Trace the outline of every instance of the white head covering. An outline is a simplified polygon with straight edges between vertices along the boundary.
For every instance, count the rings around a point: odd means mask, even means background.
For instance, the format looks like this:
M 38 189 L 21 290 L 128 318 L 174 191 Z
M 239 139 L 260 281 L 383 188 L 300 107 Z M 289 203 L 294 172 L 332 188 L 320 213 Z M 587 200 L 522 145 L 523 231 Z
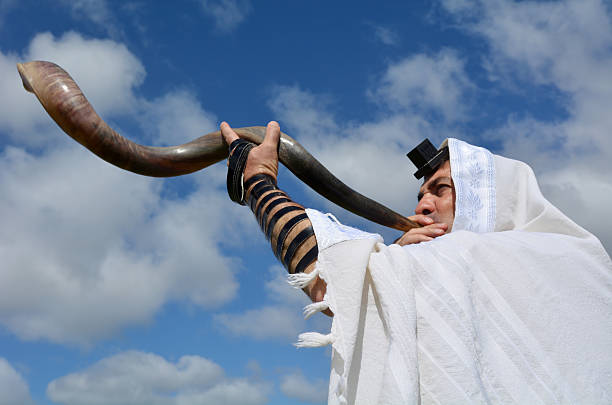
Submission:
M 452 232 L 429 242 L 401 247 L 397 245 L 385 246 L 377 236 L 348 230 L 322 214 L 308 210 L 320 246 L 316 272 L 327 282 L 327 292 L 323 303 L 312 304 L 310 310 L 330 307 L 334 314 L 331 333 L 327 336 L 307 334 L 301 336 L 303 346 L 331 343 L 333 348 L 329 404 L 583 404 L 612 404 L 612 263 L 598 239 L 571 221 L 542 196 L 533 173 L 526 164 L 494 155 L 488 151 L 454 139 L 448 139 L 452 175 L 456 190 L 455 219 Z
M 583 238 L 593 238 L 591 234 L 573 222 L 547 200 L 543 197 L 531 168 L 523 162 L 492 154 L 487 150 L 450 137 L 443 145 L 448 144 L 451 164 L 451 175 L 455 184 L 456 196 L 456 209 L 453 230 L 467 230 L 480 233 L 519 230 L 531 232 L 543 232 L 563 234 Z

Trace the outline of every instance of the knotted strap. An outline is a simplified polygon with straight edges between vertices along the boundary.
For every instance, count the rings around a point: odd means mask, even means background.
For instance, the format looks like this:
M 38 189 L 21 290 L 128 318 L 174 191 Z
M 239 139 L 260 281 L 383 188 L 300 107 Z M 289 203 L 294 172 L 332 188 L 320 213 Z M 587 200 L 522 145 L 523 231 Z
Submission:
M 227 188 L 230 199 L 235 202 L 241 205 L 246 205 L 245 196 L 245 190 L 243 182 L 243 176 L 249 152 L 255 145 L 252 143 L 242 139 L 237 139 L 230 144 L 230 155 L 228 159 Z

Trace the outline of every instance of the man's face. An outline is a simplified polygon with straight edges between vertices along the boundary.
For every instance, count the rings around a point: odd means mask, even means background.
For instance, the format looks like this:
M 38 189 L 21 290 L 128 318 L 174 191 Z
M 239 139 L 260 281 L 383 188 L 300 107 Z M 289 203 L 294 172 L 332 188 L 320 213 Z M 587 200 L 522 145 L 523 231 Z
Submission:
M 414 213 L 425 215 L 433 219 L 435 223 L 444 223 L 448 225 L 447 233 L 451 231 L 452 225 L 454 220 L 455 204 L 455 191 L 454 184 L 451 177 L 450 163 L 447 159 L 430 177 L 426 177 L 423 185 L 421 186 L 418 197 L 419 201 Z

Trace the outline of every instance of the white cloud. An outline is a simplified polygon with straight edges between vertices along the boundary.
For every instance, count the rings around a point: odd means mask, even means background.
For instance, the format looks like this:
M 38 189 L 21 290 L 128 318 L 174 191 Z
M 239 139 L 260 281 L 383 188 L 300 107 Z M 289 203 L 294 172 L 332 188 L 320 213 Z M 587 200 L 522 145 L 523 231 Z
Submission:
M 612 99 L 612 81 L 609 76 L 612 65 L 612 24 L 606 4 L 596 0 L 536 3 L 516 3 L 505 1 L 485 3 L 485 17 L 472 28 L 488 40 L 495 67 L 501 72 L 520 75 L 525 80 L 537 84 L 552 85 L 569 97 L 570 101 L 566 107 L 571 116 L 567 123 L 567 133 L 570 147 L 584 142 L 585 137 L 603 147 L 611 146 L 612 142 L 603 129 L 610 128 L 612 121 L 604 106 L 606 101 Z
M 310 299 L 301 291 L 290 286 L 287 281 L 287 271 L 280 265 L 275 265 L 270 267 L 269 272 L 270 278 L 265 282 L 264 289 L 265 294 L 272 302 L 281 303 L 288 305 L 297 306 L 300 308 L 310 303 Z
M 594 176 L 592 168 L 572 165 L 560 170 L 547 172 L 540 177 L 543 193 L 560 209 L 575 221 L 597 235 L 609 252 L 612 252 L 612 232 L 609 228 L 609 223 L 606 219 L 608 210 L 612 203 L 612 182 L 604 178 Z
M 467 111 L 466 105 L 466 91 L 473 87 L 465 71 L 464 63 L 454 51 L 446 49 L 441 51 L 434 55 L 417 54 L 390 65 L 384 75 L 381 85 L 374 93 L 379 100 L 387 104 L 392 110 L 403 109 L 421 114 L 435 113 L 450 121 L 464 119 Z
M 232 31 L 241 23 L 244 21 L 253 8 L 250 0 L 201 0 L 202 6 L 205 13 L 214 19 L 215 28 L 218 32 L 225 33 Z
M 270 92 L 269 105 L 273 112 L 278 115 L 282 125 L 299 132 L 300 138 L 306 138 L 318 141 L 328 138 L 332 134 L 337 134 L 340 129 L 333 116 L 328 110 L 331 105 L 333 100 L 328 96 L 320 94 L 316 95 L 302 89 L 298 86 L 273 86 Z
M 29 405 L 34 403 L 30 396 L 28 385 L 21 375 L 14 369 L 6 359 L 0 357 L 0 403 L 4 405 Z
M 161 197 L 165 181 L 135 175 L 112 167 L 71 141 L 52 124 L 33 96 L 20 89 L 11 108 L 33 102 L 32 107 L 0 112 L 0 128 L 12 128 L 16 146 L 6 146 L 0 154 L 0 253 L 3 259 L 0 274 L 0 323 L 23 340 L 46 339 L 56 342 L 86 344 L 108 337 L 124 326 L 148 322 L 162 305 L 171 300 L 186 301 L 205 308 L 214 308 L 232 299 L 239 288 L 234 273 L 239 262 L 221 254 L 219 236 L 241 227 L 242 238 L 247 238 L 250 226 L 242 226 L 244 221 L 252 222 L 249 213 L 229 203 L 222 187 L 225 169 L 221 166 L 210 168 L 194 177 L 194 190 L 183 198 Z M 171 109 L 170 116 L 151 123 L 150 127 L 161 141 L 174 142 L 168 128 L 180 128 L 190 138 L 201 124 L 206 131 L 212 126 L 211 117 L 190 93 L 174 92 L 152 101 L 137 99 L 133 92 L 144 76 L 143 66 L 124 46 L 111 41 L 85 40 L 77 34 L 67 34 L 56 40 L 49 33 L 35 36 L 25 55 L 54 54 L 66 65 L 91 98 L 95 108 L 113 117 L 133 108 L 148 115 L 164 106 Z M 37 126 L 46 128 L 38 135 L 46 135 L 48 140 L 26 135 Z M 23 148 L 23 144 L 44 146 L 34 154 Z M 4 61 L 17 57 L 0 55 L 0 70 Z M 113 60 L 113 64 L 99 63 L 98 57 Z M 226 244 L 245 242 L 239 237 Z M 10 82 L 0 78 L 0 88 Z
M 20 54 L 0 52 L 0 91 L 9 103 L 4 103 L 0 113 L 0 130 L 6 131 L 15 141 L 29 145 L 42 146 L 52 143 L 54 138 L 49 136 L 49 131 L 56 126 L 46 114 L 34 96 L 23 89 L 16 67 L 16 63 L 34 60 L 46 60 L 56 63 L 65 69 L 75 79 L 100 116 L 115 115 L 124 115 L 134 112 L 138 102 L 133 90 L 143 82 L 145 75 L 145 69 L 137 58 L 123 45 L 109 40 L 85 39 L 77 33 L 69 32 L 58 38 L 49 33 L 42 33 L 35 36 L 30 43 L 27 50 Z
M 227 377 L 221 367 L 208 359 L 196 355 L 183 356 L 174 363 L 167 360 L 156 354 L 136 351 L 128 351 L 103 359 L 82 371 L 70 374 L 53 381 L 47 386 L 47 395 L 52 401 L 65 405 L 187 405 L 199 403 L 203 404 L 252 405 L 264 404 L 267 400 L 268 387 L 263 383 Z
M 552 121 L 539 121 L 531 117 L 518 120 L 510 118 L 506 125 L 486 134 L 504 142 L 502 153 L 527 162 L 534 166 L 545 194 L 571 217 L 594 232 L 602 239 L 608 250 L 612 251 L 612 230 L 600 220 L 605 214 L 604 209 L 612 204 L 612 181 L 607 175 L 612 154 L 612 139 L 609 135 L 612 123 L 608 108 L 612 103 L 612 22 L 609 5 L 599 0 L 570 0 L 554 2 L 517 2 L 499 0 L 472 2 L 465 5 L 457 15 L 468 31 L 484 37 L 490 48 L 487 68 L 500 80 L 510 88 L 520 87 L 522 82 L 532 86 L 549 86 L 559 91 L 565 98 L 562 105 L 567 115 Z M 448 7 L 449 12 L 457 11 L 452 7 Z
M 62 0 L 62 3 L 72 11 L 74 18 L 78 19 L 85 18 L 104 29 L 109 35 L 116 35 L 118 31 L 116 24 L 114 22 L 114 18 L 106 0 Z
M 226 313 L 215 316 L 216 323 L 233 335 L 246 336 L 257 339 L 278 338 L 290 341 L 295 341 L 298 334 L 304 331 L 308 323 L 303 319 L 302 308 L 310 302 L 309 298 L 302 292 L 289 286 L 286 280 L 285 271 L 281 266 L 271 266 L 269 273 L 273 277 L 265 283 L 264 291 L 267 299 L 271 304 L 266 305 L 239 313 Z
M 176 90 L 150 102 L 145 102 L 143 107 L 145 112 L 142 116 L 144 129 L 156 134 L 153 138 L 156 145 L 175 145 L 185 143 L 205 134 L 216 130 L 216 117 L 204 110 L 195 95 L 185 90 Z
M 33 157 L 22 150 L 8 148 L 0 158 L 0 215 L 3 226 L 0 232 L 0 251 L 3 258 L 0 288 L 3 299 L 0 303 L 0 321 L 16 334 L 25 339 L 47 338 L 53 341 L 86 343 L 109 336 L 121 326 L 146 322 L 169 299 L 186 300 L 207 308 L 214 307 L 233 298 L 238 287 L 232 270 L 233 262 L 223 257 L 217 245 L 217 236 L 237 224 L 223 221 L 220 212 L 229 207 L 222 194 L 202 186 L 183 200 L 164 200 L 159 197 L 161 181 L 129 174 L 96 159 L 78 146 L 65 150 L 56 150 L 41 157 Z
M 374 32 L 375 37 L 382 43 L 386 45 L 396 45 L 399 41 L 399 37 L 394 31 L 389 28 L 383 26 L 377 25 L 372 25 Z
M 122 44 L 110 40 L 86 39 L 76 32 L 68 32 L 58 38 L 49 33 L 38 34 L 33 39 L 25 56 L 26 60 L 45 60 L 52 61 L 63 67 L 76 81 L 100 114 L 127 114 L 133 112 L 135 101 L 133 89 L 143 83 L 145 76 L 145 70 L 141 62 Z
M 328 394 L 328 382 L 322 379 L 317 379 L 313 381 L 309 380 L 299 371 L 284 376 L 282 379 L 280 388 L 283 393 L 289 397 L 303 402 L 314 403 L 318 403 L 322 404 L 327 402 Z
M 215 317 L 216 322 L 223 326 L 226 330 L 235 335 L 251 337 L 257 339 L 282 338 L 295 341 L 299 333 L 303 331 L 305 323 L 302 319 L 301 311 L 295 307 L 287 308 L 283 302 L 275 305 L 266 306 L 246 311 L 242 313 L 234 314 L 221 314 Z
M 443 6 L 450 12 L 455 13 L 459 12 L 468 11 L 474 6 L 476 0 L 440 0 Z

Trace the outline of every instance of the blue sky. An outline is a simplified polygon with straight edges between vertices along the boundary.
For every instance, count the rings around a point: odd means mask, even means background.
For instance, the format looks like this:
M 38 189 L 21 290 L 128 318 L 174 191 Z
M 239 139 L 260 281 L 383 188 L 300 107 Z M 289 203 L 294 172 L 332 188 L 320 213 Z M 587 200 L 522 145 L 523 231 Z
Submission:
M 119 132 L 137 142 L 154 145 L 180 144 L 216 129 L 222 119 L 237 127 L 263 125 L 274 119 L 348 185 L 404 214 L 413 213 L 418 185 L 405 153 L 427 136 L 435 143 L 454 136 L 532 165 L 545 195 L 570 217 L 596 234 L 610 253 L 612 245 L 607 209 L 612 205 L 611 161 L 612 157 L 612 36 L 611 3 L 603 0 L 550 1 L 462 0 L 368 2 L 364 1 L 256 2 L 249 0 L 195 0 L 180 2 L 85 0 L 45 2 L 0 0 L 0 305 L 0 404 L 132 405 L 149 404 L 325 404 L 330 351 L 325 349 L 296 350 L 291 344 L 302 330 L 327 331 L 331 320 L 320 314 L 304 322 L 300 312 L 307 298 L 284 283 L 284 277 L 248 210 L 231 203 L 224 192 L 225 165 L 219 164 L 197 173 L 172 179 L 152 179 L 125 172 L 98 159 L 60 131 L 32 96 L 23 90 L 14 64 L 36 58 L 56 62 L 72 74 L 96 109 Z M 381 234 L 390 242 L 399 234 L 351 215 L 319 197 L 282 169 L 278 184 L 304 205 L 335 213 L 342 222 Z

